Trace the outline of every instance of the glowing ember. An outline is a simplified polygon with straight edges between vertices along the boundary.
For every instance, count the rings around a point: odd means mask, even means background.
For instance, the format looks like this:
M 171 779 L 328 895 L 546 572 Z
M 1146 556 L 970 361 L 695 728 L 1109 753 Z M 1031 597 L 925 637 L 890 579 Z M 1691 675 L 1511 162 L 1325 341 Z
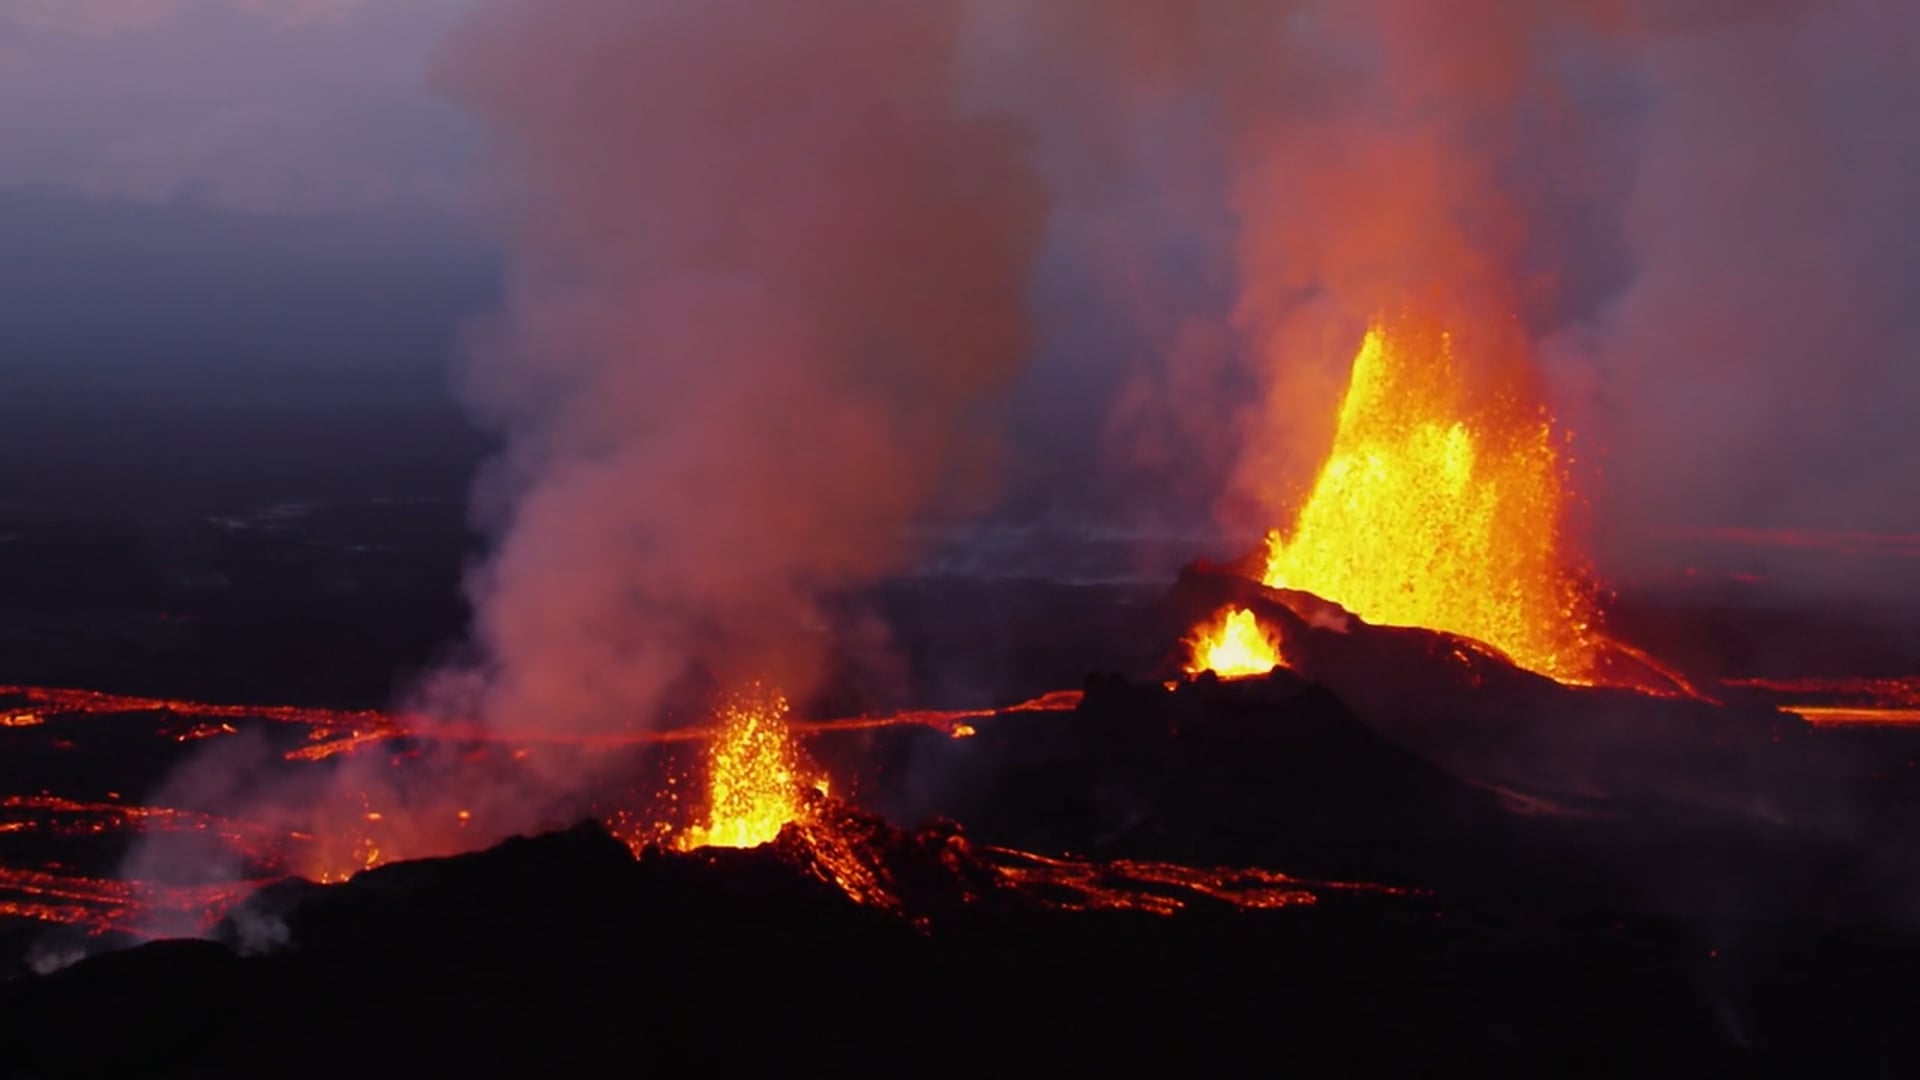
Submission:
M 1340 604 L 1368 621 L 1449 631 L 1493 645 L 1528 669 L 1576 683 L 1591 679 L 1595 648 L 1591 631 L 1592 601 L 1569 568 L 1559 535 L 1566 492 L 1552 424 L 1528 388 L 1523 364 L 1497 392 L 1469 399 L 1448 332 L 1405 322 L 1377 322 L 1367 333 L 1354 364 L 1332 451 L 1288 533 L 1271 532 L 1264 582 L 1271 587 L 1300 589 Z
M 175 733 L 173 737 L 179 742 L 186 742 L 211 737 L 233 734 L 238 731 L 233 724 L 225 722 L 218 723 L 201 723 Z
M 1224 678 L 1264 675 L 1283 662 L 1277 639 L 1261 626 L 1250 610 L 1230 607 L 1223 609 L 1212 622 L 1197 629 L 1191 641 L 1192 653 L 1186 669 L 1188 675 L 1211 671 Z
M 707 823 L 690 828 L 678 844 L 684 851 L 707 846 L 747 848 L 773 841 L 785 824 L 799 819 L 802 812 L 801 784 L 787 720 L 790 705 L 784 697 L 756 685 L 726 701 L 721 710 L 719 730 L 714 734 L 708 754 L 710 800 Z

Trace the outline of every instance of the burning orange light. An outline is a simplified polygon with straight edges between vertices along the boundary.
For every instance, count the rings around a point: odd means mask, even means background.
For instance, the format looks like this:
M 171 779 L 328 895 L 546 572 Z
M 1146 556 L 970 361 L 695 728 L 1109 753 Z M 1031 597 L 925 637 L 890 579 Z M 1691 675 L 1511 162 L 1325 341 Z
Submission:
M 1197 629 L 1191 641 L 1192 654 L 1186 669 L 1189 675 L 1211 671 L 1225 678 L 1266 674 L 1284 663 L 1277 640 L 1260 625 L 1252 612 L 1243 608 L 1224 608 L 1212 622 Z
M 721 709 L 720 726 L 708 750 L 710 800 L 706 824 L 693 826 L 678 841 L 683 851 L 708 846 L 745 848 L 767 843 L 776 837 L 783 826 L 802 817 L 798 763 L 788 728 L 789 703 L 783 696 L 756 685 L 730 699 Z
M 1592 600 L 1570 568 L 1560 537 L 1566 489 L 1553 426 L 1529 386 L 1523 360 L 1493 373 L 1488 393 L 1471 397 L 1454 353 L 1452 335 L 1436 327 L 1380 320 L 1369 329 L 1355 359 L 1332 450 L 1290 530 L 1270 532 L 1264 583 L 1311 592 L 1376 623 L 1417 626 L 1460 634 L 1494 646 L 1528 669 L 1573 683 L 1591 680 L 1596 652 Z

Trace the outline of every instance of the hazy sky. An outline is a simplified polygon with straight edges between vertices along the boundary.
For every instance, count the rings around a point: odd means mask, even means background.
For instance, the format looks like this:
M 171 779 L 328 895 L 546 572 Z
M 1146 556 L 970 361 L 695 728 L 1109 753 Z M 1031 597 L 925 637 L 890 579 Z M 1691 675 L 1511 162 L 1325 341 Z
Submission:
M 0 164 L 0 188 L 34 185 L 148 199 L 198 196 L 245 208 L 321 210 L 376 204 L 453 204 L 472 149 L 466 118 L 426 88 L 428 56 L 473 0 L 0 0 Z
M 329 408 L 370 401 L 449 402 L 457 329 L 497 299 L 498 253 L 464 207 L 476 142 L 470 118 L 428 87 L 431 55 L 471 0 L 0 0 L 0 295 L 0 409 L 263 404 Z

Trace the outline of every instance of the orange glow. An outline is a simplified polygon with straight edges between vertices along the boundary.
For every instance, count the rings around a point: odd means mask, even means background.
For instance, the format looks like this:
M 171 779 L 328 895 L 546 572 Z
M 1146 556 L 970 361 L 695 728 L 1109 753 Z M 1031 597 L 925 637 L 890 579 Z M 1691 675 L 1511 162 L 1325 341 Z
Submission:
M 360 872 L 373 869 L 393 859 L 383 849 L 381 838 L 370 829 L 354 830 L 343 828 L 344 823 L 328 827 L 321 835 L 308 837 L 310 846 L 295 862 L 295 870 L 312 880 L 325 884 L 344 882 Z M 367 819 L 370 825 L 378 823 L 378 815 L 368 815 Z
M 1375 322 L 1356 354 L 1331 453 L 1290 528 L 1269 533 L 1265 585 L 1309 591 L 1375 623 L 1423 627 L 1467 636 L 1502 650 L 1520 666 L 1571 683 L 1591 680 L 1596 652 L 1592 599 L 1582 588 L 1562 545 L 1561 526 L 1566 493 L 1557 440 L 1549 417 L 1534 397 L 1522 362 L 1499 370 L 1512 373 L 1488 393 L 1470 397 L 1449 331 L 1406 321 Z
M 1283 663 L 1281 651 L 1276 637 L 1260 625 L 1252 612 L 1243 608 L 1228 607 L 1221 610 L 1213 621 L 1197 629 L 1190 641 L 1192 652 L 1186 670 L 1189 675 L 1210 671 L 1224 678 L 1264 675 Z
M 708 846 L 744 848 L 758 846 L 774 839 L 785 825 L 802 816 L 801 784 L 797 758 L 788 727 L 789 702 L 781 695 L 756 685 L 728 700 L 720 709 L 719 726 L 708 749 L 709 801 L 706 823 L 690 828 L 678 841 L 683 851 Z

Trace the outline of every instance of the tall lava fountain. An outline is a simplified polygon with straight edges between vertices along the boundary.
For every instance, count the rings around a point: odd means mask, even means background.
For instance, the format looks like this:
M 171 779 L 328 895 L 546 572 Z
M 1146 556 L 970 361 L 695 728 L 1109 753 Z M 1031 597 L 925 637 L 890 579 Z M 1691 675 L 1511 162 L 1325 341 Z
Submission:
M 1306 590 L 1341 604 L 1370 621 L 1447 630 L 1497 646 L 1523 666 L 1562 679 L 1582 681 L 1593 675 L 1592 603 L 1562 539 L 1564 480 L 1555 432 L 1532 387 L 1524 357 L 1510 366 L 1512 378 L 1473 403 L 1463 382 L 1452 333 L 1403 318 L 1370 327 L 1357 354 L 1330 455 L 1290 528 L 1269 535 L 1264 584 Z

